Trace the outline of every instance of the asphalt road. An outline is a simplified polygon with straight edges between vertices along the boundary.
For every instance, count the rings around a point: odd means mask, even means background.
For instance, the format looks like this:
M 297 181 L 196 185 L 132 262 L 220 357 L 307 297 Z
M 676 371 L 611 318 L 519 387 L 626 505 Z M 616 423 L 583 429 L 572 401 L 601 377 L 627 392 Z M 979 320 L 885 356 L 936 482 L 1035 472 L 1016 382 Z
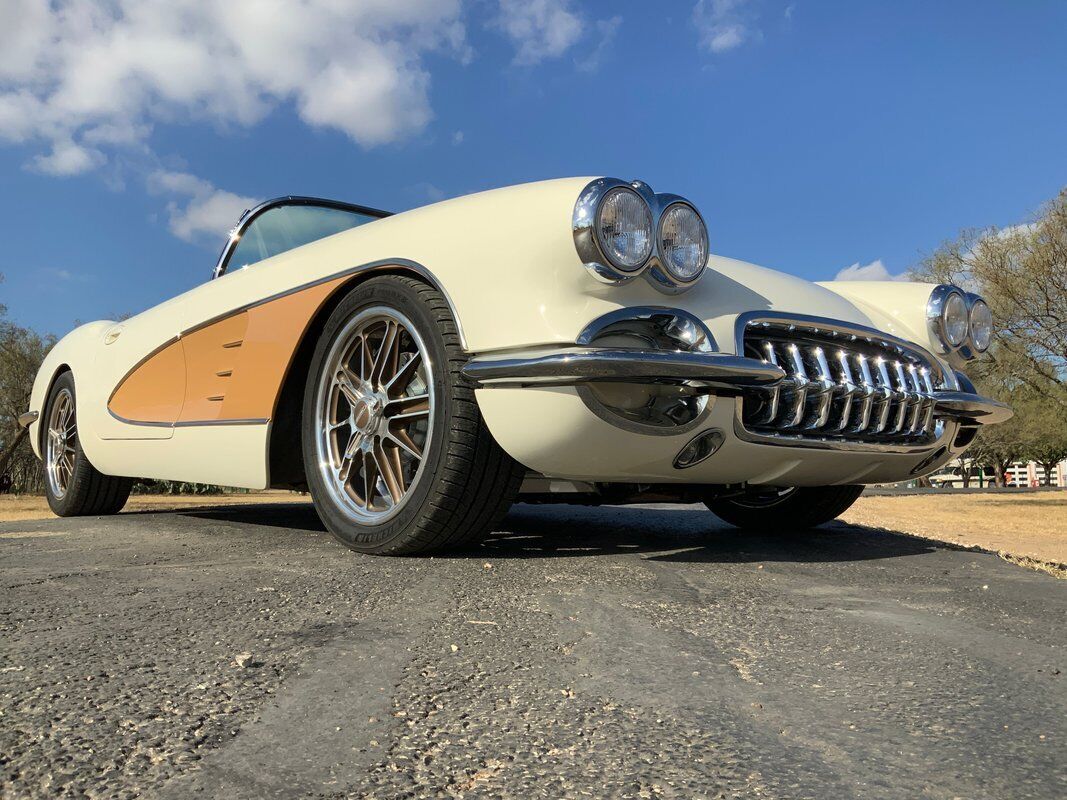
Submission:
M 945 549 L 917 540 L 839 524 L 809 535 L 752 536 L 730 530 L 699 509 L 517 507 L 487 544 L 463 558 L 389 559 L 356 556 L 332 542 L 307 506 L 270 505 L 190 512 L 125 514 L 118 517 L 0 524 L 0 781 L 2 797 L 264 797 L 1027 798 L 1067 797 L 1066 583 L 983 554 Z

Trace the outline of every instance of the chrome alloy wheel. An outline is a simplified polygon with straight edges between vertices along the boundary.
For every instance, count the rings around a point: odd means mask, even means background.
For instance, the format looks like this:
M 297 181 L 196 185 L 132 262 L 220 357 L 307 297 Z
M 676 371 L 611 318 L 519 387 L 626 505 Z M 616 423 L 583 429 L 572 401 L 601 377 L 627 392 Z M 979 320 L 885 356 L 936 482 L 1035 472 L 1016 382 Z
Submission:
M 54 398 L 48 420 L 46 454 L 46 471 L 50 489 L 56 500 L 65 496 L 72 478 L 75 462 L 77 429 L 74 400 L 70 391 L 64 387 Z
M 358 524 L 375 525 L 383 523 L 397 513 L 410 496 L 419 479 L 430 442 L 434 404 L 433 373 L 426 346 L 413 325 L 405 316 L 393 309 L 377 306 L 363 310 L 347 322 L 334 340 L 324 362 L 316 392 L 314 428 L 317 444 L 318 466 L 323 484 L 339 508 Z

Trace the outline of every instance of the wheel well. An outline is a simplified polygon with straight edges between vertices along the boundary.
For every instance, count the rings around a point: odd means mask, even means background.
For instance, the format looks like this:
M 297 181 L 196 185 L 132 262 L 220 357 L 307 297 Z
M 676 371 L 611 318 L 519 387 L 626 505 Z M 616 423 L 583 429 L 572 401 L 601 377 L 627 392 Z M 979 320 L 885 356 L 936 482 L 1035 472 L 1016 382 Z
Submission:
M 40 410 L 41 418 L 37 433 L 37 443 L 39 452 L 44 453 L 44 434 L 47 428 L 45 416 L 47 412 L 48 401 L 55 383 L 59 379 L 61 375 L 67 372 L 73 372 L 69 364 L 63 363 L 56 368 L 46 388 L 43 398 L 43 405 Z
M 301 437 L 301 428 L 304 392 L 315 348 L 327 320 L 342 299 L 356 286 L 372 277 L 387 275 L 399 275 L 427 282 L 424 276 L 414 270 L 398 266 L 392 269 L 377 270 L 357 275 L 339 286 L 323 303 L 307 326 L 295 351 L 279 394 L 272 419 L 268 448 L 268 475 L 270 488 L 289 488 L 305 490 L 307 486 Z

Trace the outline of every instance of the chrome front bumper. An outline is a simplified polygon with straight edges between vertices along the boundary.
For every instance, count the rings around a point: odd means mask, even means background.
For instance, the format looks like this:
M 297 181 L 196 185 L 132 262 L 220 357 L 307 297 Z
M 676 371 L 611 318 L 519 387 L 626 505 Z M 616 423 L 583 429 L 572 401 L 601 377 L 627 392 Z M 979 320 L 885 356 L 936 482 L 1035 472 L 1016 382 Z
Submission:
M 472 358 L 463 368 L 463 375 L 481 386 L 569 386 L 597 382 L 686 385 L 693 388 L 695 393 L 714 393 L 776 384 L 786 376 L 781 368 L 758 360 L 721 353 L 699 353 L 679 351 L 613 349 L 589 347 L 576 347 L 530 355 L 512 354 Z
M 39 416 L 39 412 L 35 411 L 28 411 L 18 416 L 17 420 L 18 425 L 23 428 L 27 428 L 37 420 Z
M 601 382 L 672 385 L 685 386 L 695 394 L 735 395 L 752 388 L 770 388 L 782 382 L 787 373 L 781 368 L 762 360 L 715 352 L 703 353 L 676 351 L 573 347 L 544 352 L 478 356 L 469 360 L 462 370 L 463 374 L 480 388 L 511 387 L 573 386 Z M 1008 420 L 1013 414 L 1011 408 L 1004 403 L 970 392 L 936 390 L 933 417 L 954 419 L 969 424 L 995 424 Z

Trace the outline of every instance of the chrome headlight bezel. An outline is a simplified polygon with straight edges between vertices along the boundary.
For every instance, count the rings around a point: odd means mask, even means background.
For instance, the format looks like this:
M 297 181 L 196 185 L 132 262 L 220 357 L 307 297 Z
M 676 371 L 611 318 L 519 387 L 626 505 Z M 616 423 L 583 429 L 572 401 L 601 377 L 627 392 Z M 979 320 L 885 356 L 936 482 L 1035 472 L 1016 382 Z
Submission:
M 943 353 L 951 353 L 957 351 L 967 340 L 967 331 L 958 343 L 952 343 L 947 334 L 946 321 L 948 302 L 953 295 L 957 296 L 966 304 L 964 292 L 956 286 L 949 284 L 939 284 L 932 291 L 927 304 L 927 325 L 932 338 L 939 343 Z
M 984 349 L 979 348 L 975 340 L 972 322 L 973 318 L 972 314 L 976 305 L 980 304 L 989 307 L 979 295 L 964 290 L 957 286 L 949 284 L 939 284 L 933 289 L 927 304 L 927 323 L 931 337 L 940 347 L 942 354 L 954 355 L 965 360 L 972 360 L 988 350 L 988 346 Z M 949 300 L 954 296 L 958 296 L 963 304 L 966 322 L 965 334 L 958 343 L 953 343 L 948 336 L 947 327 L 947 316 Z
M 707 225 L 695 205 L 683 197 L 667 194 L 656 194 L 646 183 L 639 181 L 628 182 L 615 178 L 599 178 L 587 184 L 579 195 L 572 216 L 572 229 L 575 246 L 582 263 L 598 281 L 611 285 L 623 285 L 642 275 L 658 290 L 667 294 L 673 294 L 686 290 L 696 283 L 706 270 L 709 256 Z M 620 265 L 610 257 L 599 235 L 601 209 L 606 198 L 617 190 L 633 191 L 645 202 L 651 217 L 651 248 L 645 261 L 635 268 Z M 680 278 L 671 272 L 662 257 L 662 218 L 667 209 L 681 202 L 696 214 L 702 227 L 705 246 L 704 262 L 694 277 L 688 280 Z

